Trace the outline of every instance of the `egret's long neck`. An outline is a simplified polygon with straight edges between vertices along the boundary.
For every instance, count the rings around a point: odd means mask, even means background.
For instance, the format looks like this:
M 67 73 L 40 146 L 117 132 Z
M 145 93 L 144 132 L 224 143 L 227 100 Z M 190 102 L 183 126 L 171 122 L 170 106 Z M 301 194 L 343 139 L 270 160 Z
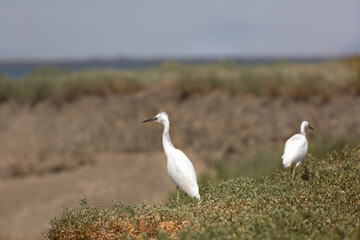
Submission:
M 164 129 L 162 136 L 162 140 L 164 151 L 167 156 L 170 150 L 175 148 L 172 143 L 170 137 L 169 133 L 170 127 L 169 121 L 168 120 L 164 122 L 163 121 Z
M 305 124 L 302 124 L 300 129 L 300 133 L 305 137 L 306 137 L 305 128 Z

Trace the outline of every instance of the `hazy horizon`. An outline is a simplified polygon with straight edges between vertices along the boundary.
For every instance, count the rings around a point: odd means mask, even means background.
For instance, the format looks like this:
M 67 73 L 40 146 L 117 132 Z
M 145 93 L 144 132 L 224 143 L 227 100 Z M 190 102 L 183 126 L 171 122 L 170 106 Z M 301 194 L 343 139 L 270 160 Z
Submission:
M 353 0 L 339 2 L 327 0 L 289 2 L 284 0 L 251 2 L 226 1 L 226 3 L 210 0 L 205 3 L 190 1 L 162 1 L 158 0 L 150 2 L 114 1 L 89 2 L 82 0 L 74 2 L 69 1 L 53 2 L 41 0 L 32 1 L 2 1 L 0 9 L 0 61 L 45 61 L 124 58 L 135 59 L 150 59 L 159 58 L 163 59 L 194 58 L 245 58 L 280 57 L 284 58 L 335 57 L 352 55 L 360 52 L 360 2 Z

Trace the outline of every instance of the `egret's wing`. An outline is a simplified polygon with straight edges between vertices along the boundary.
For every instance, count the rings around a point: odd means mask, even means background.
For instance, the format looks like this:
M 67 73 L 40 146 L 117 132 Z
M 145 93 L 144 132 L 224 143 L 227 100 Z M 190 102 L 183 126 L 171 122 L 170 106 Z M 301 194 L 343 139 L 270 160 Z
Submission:
M 192 196 L 194 196 L 198 195 L 198 188 L 195 170 L 192 163 L 191 162 L 187 156 L 181 151 L 177 149 L 175 149 L 173 153 L 175 169 L 180 180 L 178 184 L 185 192 Z
M 196 184 L 197 182 L 195 170 L 190 160 L 181 150 L 177 149 L 174 152 L 174 154 L 177 160 L 173 162 L 175 162 L 176 171 L 181 172 L 182 176 L 183 176 L 190 179 L 190 180 Z
M 285 147 L 284 151 L 285 155 L 291 151 L 297 152 L 298 151 L 305 147 L 307 143 L 306 139 L 303 135 L 297 134 L 293 136 L 286 141 Z
M 296 156 L 301 156 L 305 154 L 306 156 L 307 146 L 307 142 L 306 138 L 302 135 L 300 134 L 296 134 L 287 140 L 285 144 L 284 153 L 282 157 L 284 166 L 287 165 L 291 164 L 296 158 Z

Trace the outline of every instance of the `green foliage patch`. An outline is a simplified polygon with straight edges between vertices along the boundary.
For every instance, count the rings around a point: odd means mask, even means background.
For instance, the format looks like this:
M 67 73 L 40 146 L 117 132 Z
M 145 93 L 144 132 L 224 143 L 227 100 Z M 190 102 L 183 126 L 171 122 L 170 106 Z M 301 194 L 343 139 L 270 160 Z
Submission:
M 251 66 L 237 66 L 234 62 L 220 61 L 216 63 L 196 65 L 182 64 L 175 62 L 168 62 L 154 68 L 137 71 L 126 71 L 110 69 L 102 70 L 91 70 L 76 72 L 49 67 L 39 67 L 26 77 L 18 79 L 9 79 L 5 76 L 0 76 L 0 101 L 15 99 L 20 101 L 29 102 L 33 104 L 43 100 L 48 100 L 58 104 L 67 101 L 73 100 L 85 95 L 105 95 L 135 91 L 142 88 L 155 85 L 177 89 L 185 97 L 195 93 L 203 93 L 216 89 L 225 90 L 233 93 L 272 97 L 283 96 L 298 100 L 306 100 L 316 97 L 326 101 L 330 100 L 334 95 L 343 93 L 360 94 L 360 57 L 349 58 L 349 59 L 319 63 L 300 63 L 278 62 L 263 65 Z
M 114 202 L 112 210 L 105 209 L 89 204 L 85 198 L 81 200 L 80 209 L 76 210 L 64 209 L 59 217 L 51 220 L 49 229 L 44 235 L 49 239 L 131 239 L 148 238 L 167 239 L 171 238 L 190 239 L 340 239 L 360 239 L 360 146 L 352 149 L 345 148 L 341 151 L 329 153 L 326 158 L 320 159 L 310 156 L 298 167 L 295 181 L 291 182 L 290 172 L 286 169 L 280 169 L 275 172 L 273 179 L 265 178 L 260 182 L 250 178 L 236 178 L 215 183 L 209 182 L 200 185 L 201 202 L 182 195 L 180 201 L 176 203 L 175 196 L 170 196 L 169 201 L 164 205 L 158 204 L 152 205 L 145 203 L 137 205 L 130 205 Z
M 257 149 L 253 152 L 243 157 L 230 161 L 226 161 L 222 159 L 215 162 L 214 167 L 216 174 L 214 179 L 207 175 L 202 177 L 205 180 L 221 180 L 239 177 L 252 177 L 259 181 L 261 181 L 265 175 L 266 176 L 271 178 L 276 169 L 282 168 L 282 161 L 281 157 L 283 153 L 284 143 L 276 144 L 263 148 Z M 336 134 L 322 133 L 324 134 L 319 134 L 308 140 L 309 144 L 309 148 L 308 152 L 313 156 L 317 158 L 325 158 L 330 151 L 339 151 L 347 146 L 350 148 L 360 145 L 360 141 L 356 135 L 341 133 Z

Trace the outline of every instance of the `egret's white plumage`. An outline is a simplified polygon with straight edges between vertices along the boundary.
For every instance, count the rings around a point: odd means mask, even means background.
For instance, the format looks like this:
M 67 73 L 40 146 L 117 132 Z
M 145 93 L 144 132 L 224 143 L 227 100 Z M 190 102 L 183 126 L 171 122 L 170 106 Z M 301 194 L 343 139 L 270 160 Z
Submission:
M 181 188 L 184 192 L 193 197 L 200 199 L 199 188 L 197 182 L 195 170 L 192 163 L 186 155 L 180 150 L 175 148 L 171 141 L 169 133 L 170 127 L 169 119 L 167 113 L 164 112 L 157 114 L 154 118 L 143 121 L 144 122 L 154 121 L 162 123 L 164 126 L 164 130 L 162 136 L 162 140 L 163 146 L 167 159 L 167 170 L 170 177 L 176 186 Z
M 300 128 L 300 134 L 296 134 L 294 135 L 286 141 L 284 150 L 284 154 L 282 155 L 283 163 L 284 167 L 286 168 L 292 165 L 292 164 L 296 164 L 294 169 L 292 172 L 292 178 L 294 178 L 295 172 L 296 167 L 301 164 L 302 160 L 306 157 L 308 150 L 308 143 L 306 137 L 305 128 L 309 128 L 313 130 L 313 129 L 307 121 L 303 121 Z

